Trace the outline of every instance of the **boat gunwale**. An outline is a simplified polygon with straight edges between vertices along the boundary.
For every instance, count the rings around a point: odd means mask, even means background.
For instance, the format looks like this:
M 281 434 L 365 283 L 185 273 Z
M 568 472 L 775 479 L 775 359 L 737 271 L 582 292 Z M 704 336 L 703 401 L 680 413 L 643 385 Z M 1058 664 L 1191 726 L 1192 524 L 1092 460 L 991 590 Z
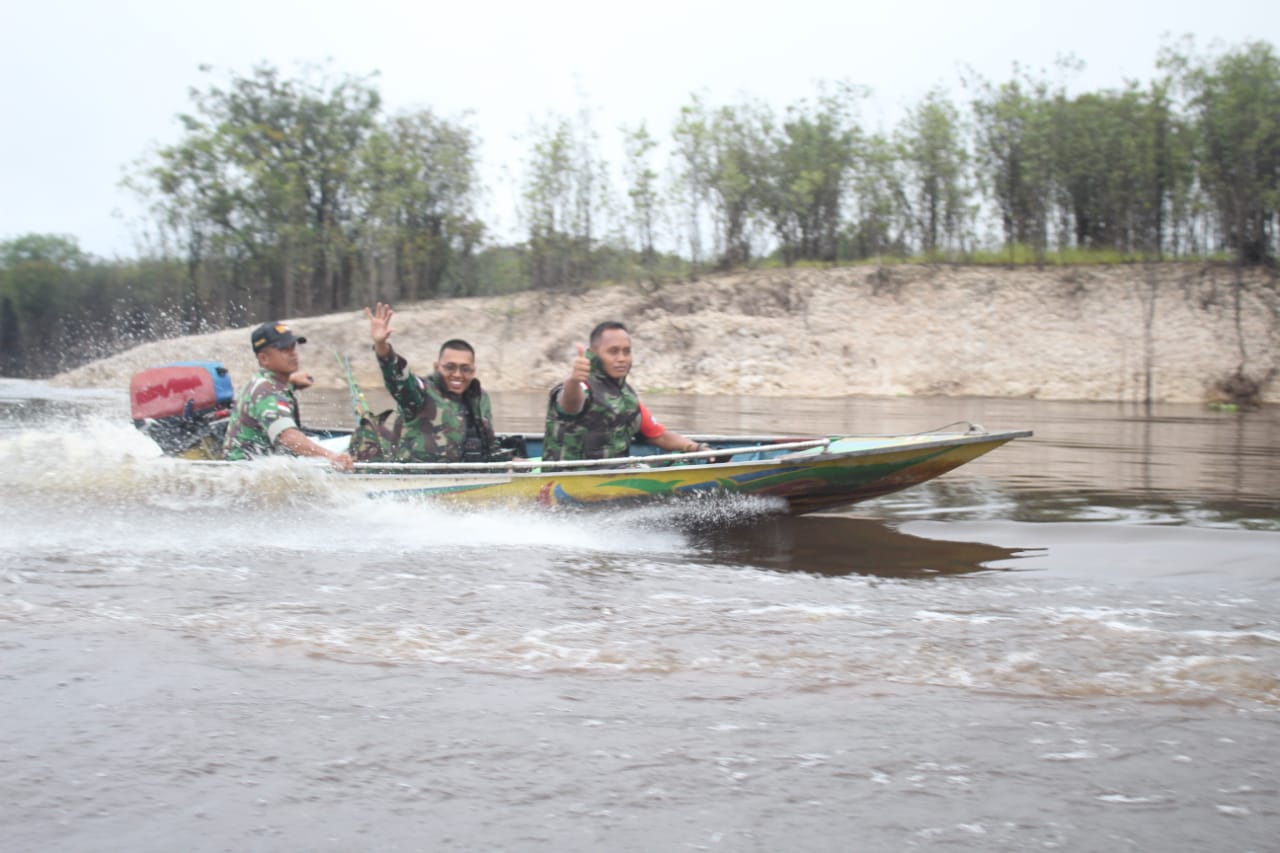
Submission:
M 685 453 L 640 455 L 613 459 L 546 462 L 535 460 L 482 463 L 356 463 L 356 472 L 346 475 L 363 481 L 395 477 L 464 477 L 478 481 L 489 476 L 495 479 L 569 477 L 668 472 L 685 466 L 671 465 L 649 466 L 652 462 L 697 463 L 699 470 L 820 463 L 904 451 L 915 451 L 965 446 L 982 443 L 1002 443 L 1034 435 L 1030 429 L 995 432 L 927 433 L 881 435 L 835 435 Z M 911 439 L 931 439 L 865 447 L 833 452 L 825 449 L 817 453 L 806 452 L 819 447 L 828 448 L 839 440 Z M 734 456 L 792 448 L 796 451 L 767 458 L 717 461 L 717 457 Z M 240 466 L 244 463 L 221 460 L 188 460 L 188 464 L 206 467 Z M 690 440 L 713 441 L 742 441 L 740 436 L 692 435 Z M 327 462 L 297 457 L 294 461 L 326 469 Z M 748 436 L 746 440 L 761 441 L 766 437 Z

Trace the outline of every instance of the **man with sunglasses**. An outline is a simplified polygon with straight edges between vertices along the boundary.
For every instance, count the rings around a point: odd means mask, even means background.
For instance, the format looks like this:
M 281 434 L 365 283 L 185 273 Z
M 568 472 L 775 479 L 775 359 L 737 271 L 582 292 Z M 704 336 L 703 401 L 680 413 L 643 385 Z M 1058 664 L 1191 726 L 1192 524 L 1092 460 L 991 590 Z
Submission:
M 307 342 L 305 337 L 295 336 L 287 324 L 269 321 L 251 331 L 251 341 L 260 369 L 246 384 L 236 398 L 235 408 L 229 421 L 223 447 L 225 460 L 237 461 L 284 452 L 300 456 L 322 457 L 338 470 L 352 471 L 353 461 L 349 454 L 330 451 L 312 440 L 301 431 L 295 389 L 308 386 L 311 381 L 298 373 L 299 364 L 298 345 Z
M 365 309 L 373 345 L 387 390 L 396 401 L 401 420 L 394 428 L 386 426 L 386 417 L 379 418 L 380 431 L 392 437 L 384 440 L 380 459 L 371 459 L 368 453 L 357 453 L 363 461 L 432 462 L 482 462 L 507 460 L 511 455 L 500 448 L 492 426 L 491 402 L 476 377 L 475 354 L 470 344 L 460 339 L 447 340 L 441 347 L 431 375 L 424 379 L 407 370 L 407 360 L 395 352 L 389 341 L 393 312 L 389 304 L 377 303 L 374 310 Z

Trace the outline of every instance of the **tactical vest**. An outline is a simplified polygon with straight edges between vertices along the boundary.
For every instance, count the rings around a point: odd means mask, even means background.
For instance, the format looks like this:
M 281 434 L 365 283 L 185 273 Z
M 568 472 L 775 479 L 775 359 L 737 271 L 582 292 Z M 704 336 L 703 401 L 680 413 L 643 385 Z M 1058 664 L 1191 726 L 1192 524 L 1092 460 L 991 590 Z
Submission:
M 481 389 L 479 380 L 473 381 L 460 397 L 447 393 L 442 377 L 435 373 L 425 379 L 408 372 L 405 358 L 395 355 L 394 360 L 380 361 L 387 389 L 397 401 L 404 422 L 396 427 L 395 447 L 391 454 L 394 461 L 431 462 L 491 461 L 509 458 L 500 450 L 493 428 L 489 398 Z M 381 433 L 394 424 L 394 419 L 383 419 Z
M 415 446 L 410 454 L 417 461 L 455 462 L 466 461 L 486 461 L 497 452 L 497 445 L 487 411 L 488 397 L 481 392 L 478 380 L 473 381 L 461 397 L 449 394 L 442 389 L 443 379 L 435 374 L 424 380 L 428 400 L 407 424 L 402 441 L 413 442 Z
M 631 439 L 639 430 L 641 417 L 638 398 L 624 379 L 620 382 L 607 376 L 595 354 L 590 354 L 591 373 L 587 381 L 588 395 L 582 411 L 575 415 L 562 413 L 557 401 L 563 382 L 553 388 L 549 399 L 542 458 L 548 461 L 615 458 L 629 456 Z
M 461 448 L 461 462 L 484 462 L 489 460 L 485 448 L 485 441 L 478 423 L 478 419 L 469 406 L 464 406 L 461 413 L 465 423 L 464 436 Z

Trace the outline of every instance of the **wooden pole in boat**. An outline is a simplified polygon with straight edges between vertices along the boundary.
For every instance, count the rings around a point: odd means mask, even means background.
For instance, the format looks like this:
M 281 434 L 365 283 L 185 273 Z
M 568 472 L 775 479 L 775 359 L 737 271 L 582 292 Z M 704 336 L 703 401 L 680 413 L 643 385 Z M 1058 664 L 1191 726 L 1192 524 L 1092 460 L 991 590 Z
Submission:
M 347 381 L 349 393 L 357 424 L 364 415 L 371 415 L 371 408 L 368 404 L 363 392 L 358 385 L 354 377 L 349 358 L 335 352 L 336 357 Z

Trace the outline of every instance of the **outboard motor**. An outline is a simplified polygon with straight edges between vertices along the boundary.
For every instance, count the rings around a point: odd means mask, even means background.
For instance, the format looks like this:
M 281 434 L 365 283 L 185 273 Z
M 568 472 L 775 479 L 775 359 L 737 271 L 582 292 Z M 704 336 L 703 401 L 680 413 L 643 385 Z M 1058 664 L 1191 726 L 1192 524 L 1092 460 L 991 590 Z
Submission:
M 131 414 L 135 426 L 153 440 L 165 454 L 197 459 L 219 459 L 234 394 L 229 372 L 220 362 L 193 361 L 173 363 L 140 371 L 130 379 Z

